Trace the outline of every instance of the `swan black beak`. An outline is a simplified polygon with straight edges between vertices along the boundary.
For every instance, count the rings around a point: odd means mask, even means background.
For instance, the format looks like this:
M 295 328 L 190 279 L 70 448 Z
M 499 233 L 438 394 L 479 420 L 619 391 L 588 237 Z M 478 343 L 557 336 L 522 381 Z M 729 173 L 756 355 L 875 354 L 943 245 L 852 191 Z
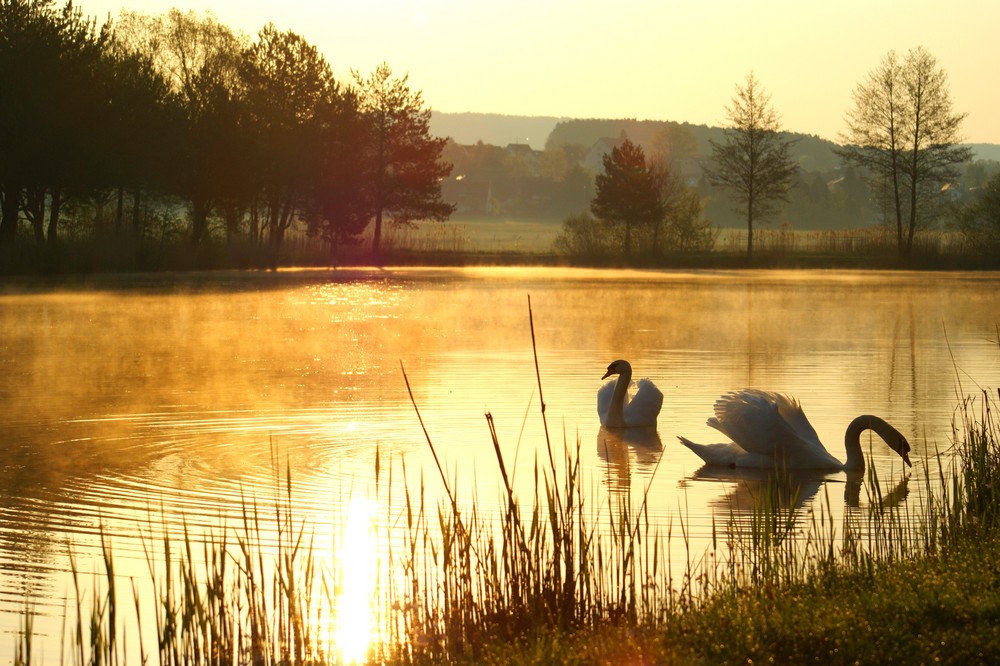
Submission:
M 610 369 L 600 378 L 603 380 L 609 377 L 613 374 Z
M 912 467 L 912 464 L 908 456 L 908 452 L 904 452 L 902 455 L 903 460 L 907 466 Z

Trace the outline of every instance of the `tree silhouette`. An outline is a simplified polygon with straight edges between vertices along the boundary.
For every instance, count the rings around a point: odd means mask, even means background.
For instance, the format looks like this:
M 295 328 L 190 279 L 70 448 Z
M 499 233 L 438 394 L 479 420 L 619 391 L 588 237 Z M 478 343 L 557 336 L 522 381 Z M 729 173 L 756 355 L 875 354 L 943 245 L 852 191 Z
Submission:
M 319 51 L 300 36 L 290 31 L 280 32 L 271 24 L 259 31 L 257 41 L 245 52 L 242 67 L 245 102 L 254 143 L 254 161 L 260 165 L 255 174 L 264 208 L 272 261 L 275 261 L 286 231 L 296 216 L 303 212 L 313 194 L 314 174 L 321 164 L 323 111 L 330 97 L 339 94 L 331 69 Z
M 945 73 L 931 54 L 921 47 L 910 50 L 902 60 L 891 50 L 854 90 L 854 107 L 847 114 L 848 131 L 842 137 L 846 145 L 839 152 L 847 162 L 865 168 L 870 175 L 869 183 L 876 194 L 887 198 L 896 223 L 897 245 L 900 258 L 911 255 L 914 235 L 918 225 L 928 223 L 928 210 L 938 202 L 941 185 L 956 180 L 960 172 L 957 165 L 970 159 L 971 149 L 960 145 L 960 126 L 966 115 L 953 113 Z
M 353 90 L 349 89 L 328 97 L 322 109 L 321 160 L 314 174 L 313 205 L 307 220 L 309 234 L 319 237 L 327 243 L 330 264 L 335 263 L 338 249 L 343 244 L 355 242 L 371 221 L 370 211 L 372 174 L 366 162 L 368 136 L 365 122 L 358 105 L 358 100 Z
M 60 207 L 69 191 L 87 186 L 96 167 L 92 127 L 101 114 L 106 81 L 101 80 L 101 62 L 110 35 L 108 25 L 100 28 L 69 3 L 57 11 L 50 0 L 1 0 L 0 5 L 0 197 L 2 201 L 0 220 L 0 247 L 10 247 L 14 242 L 22 209 L 30 222 L 38 245 L 45 244 L 47 231 L 51 245 L 56 243 Z M 66 100 L 73 100 L 74 113 L 66 113 Z M 47 200 L 49 213 L 47 228 L 45 216 Z
M 431 110 L 424 107 L 420 92 L 411 91 L 407 84 L 408 76 L 394 78 L 388 64 L 382 63 L 366 80 L 358 72 L 353 73 L 358 87 L 361 109 L 367 121 L 369 162 L 373 177 L 372 186 L 371 217 L 374 221 L 372 251 L 377 254 L 380 250 L 383 221 L 386 216 L 396 225 L 404 225 L 420 219 L 445 220 L 453 211 L 453 206 L 442 201 L 440 183 L 451 171 L 451 165 L 441 161 L 441 154 L 447 142 L 447 138 L 432 138 L 429 128 Z
M 643 148 L 625 139 L 602 158 L 604 171 L 595 178 L 595 196 L 591 203 L 591 213 L 615 230 L 620 229 L 622 236 L 622 251 L 625 256 L 630 255 L 632 235 L 635 229 L 645 227 L 651 228 L 663 218 L 664 211 L 660 196 L 660 186 L 655 171 L 647 164 Z
M 794 142 L 781 136 L 778 116 L 770 104 L 770 96 L 765 92 L 751 72 L 746 78 L 744 86 L 738 86 L 730 106 L 726 107 L 729 126 L 724 128 L 725 140 L 721 143 L 710 141 L 714 164 L 704 170 L 712 185 L 729 189 L 737 201 L 737 211 L 745 216 L 747 227 L 747 257 L 753 258 L 753 237 L 754 223 L 765 220 L 776 212 L 778 201 L 788 201 L 788 191 L 798 167 L 790 156 L 790 147 Z
M 956 224 L 958 229 L 974 251 L 995 260 L 1000 254 L 1000 173 L 997 173 L 984 184 L 980 189 L 978 198 L 962 207 L 959 212 Z

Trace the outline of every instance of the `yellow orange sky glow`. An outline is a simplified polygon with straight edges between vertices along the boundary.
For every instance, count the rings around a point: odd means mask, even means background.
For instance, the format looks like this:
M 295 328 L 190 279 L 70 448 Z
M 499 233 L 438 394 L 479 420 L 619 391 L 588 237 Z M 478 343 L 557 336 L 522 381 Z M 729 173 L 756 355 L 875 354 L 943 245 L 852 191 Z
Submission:
M 995 34 L 1000 21 L 1000 1 L 978 0 L 949 5 L 923 0 L 872 2 L 865 0 L 819 1 L 667 0 L 514 0 L 486 3 L 455 0 L 287 0 L 277 3 L 256 0 L 79 0 L 84 12 L 100 17 L 117 16 L 121 8 L 156 14 L 172 8 L 212 11 L 224 24 L 253 36 L 266 22 L 297 32 L 319 47 L 340 77 L 346 79 L 351 68 L 367 73 L 384 60 L 398 73 L 409 73 L 411 86 L 422 91 L 425 102 L 437 111 L 468 111 L 539 116 L 659 119 L 714 125 L 722 124 L 735 87 L 752 69 L 769 93 L 786 129 L 836 140 L 855 85 L 891 49 L 903 52 L 920 44 L 931 51 L 948 74 L 954 109 L 969 114 L 962 128 L 967 142 L 1000 143 L 1000 86 L 996 85 L 1000 43 Z

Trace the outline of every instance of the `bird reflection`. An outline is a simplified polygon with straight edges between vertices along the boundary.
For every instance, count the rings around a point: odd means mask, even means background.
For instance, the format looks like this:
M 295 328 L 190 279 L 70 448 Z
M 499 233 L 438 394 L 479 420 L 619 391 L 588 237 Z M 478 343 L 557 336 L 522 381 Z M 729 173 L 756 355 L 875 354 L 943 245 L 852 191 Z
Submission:
M 598 456 L 607 463 L 607 477 L 610 489 L 623 492 L 629 491 L 631 480 L 631 469 L 632 459 L 640 467 L 654 467 L 660 457 L 663 449 L 662 441 L 655 427 L 637 427 L 621 429 L 600 427 L 597 437 Z
M 749 513 L 761 508 L 765 502 L 777 508 L 790 509 L 797 509 L 813 498 L 829 475 L 821 471 L 808 470 L 744 469 L 705 465 L 691 475 L 690 480 L 728 482 L 734 484 L 731 490 L 722 498 L 712 503 L 737 513 Z
M 909 473 L 904 473 L 901 479 L 887 492 L 883 492 L 880 487 L 872 504 L 880 511 L 897 507 L 907 498 L 909 491 L 908 485 Z M 852 508 L 860 507 L 860 492 L 865 480 L 866 473 L 862 471 L 852 471 L 847 473 L 847 477 L 844 496 L 846 505 Z M 877 486 L 877 479 L 873 478 L 870 485 Z
M 688 478 L 692 481 L 716 481 L 734 484 L 731 490 L 722 498 L 714 501 L 714 505 L 736 513 L 751 513 L 766 506 L 788 510 L 797 510 L 812 500 L 825 483 L 844 483 L 844 500 L 847 507 L 856 508 L 860 506 L 861 490 L 865 483 L 866 475 L 863 471 L 846 472 L 846 479 L 839 481 L 840 473 L 817 470 L 790 470 L 727 468 L 705 464 Z M 907 498 L 909 474 L 904 474 L 887 493 L 879 488 L 877 478 L 869 479 L 869 485 L 878 488 L 875 492 L 869 491 L 869 497 L 880 510 L 894 508 Z

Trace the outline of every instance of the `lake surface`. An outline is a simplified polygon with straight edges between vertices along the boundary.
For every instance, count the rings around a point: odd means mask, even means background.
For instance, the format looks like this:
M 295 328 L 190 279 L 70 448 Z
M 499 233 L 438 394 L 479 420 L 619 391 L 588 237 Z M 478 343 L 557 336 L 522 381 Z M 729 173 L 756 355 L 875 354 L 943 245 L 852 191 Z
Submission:
M 534 491 L 533 465 L 547 456 L 529 318 L 530 300 L 547 425 L 556 447 L 580 445 L 584 489 L 599 503 L 649 490 L 650 515 L 666 529 L 683 521 L 693 541 L 707 544 L 718 521 L 742 502 L 752 504 L 755 476 L 708 472 L 675 438 L 681 434 L 700 442 L 723 441 L 705 422 L 718 395 L 733 388 L 760 387 L 796 395 L 827 448 L 842 460 L 845 425 L 862 412 L 883 416 L 909 438 L 915 471 L 952 445 L 952 418 L 960 396 L 996 388 L 1000 374 L 1000 275 L 989 273 L 715 271 L 659 272 L 497 268 L 244 273 L 96 278 L 84 283 L 9 283 L 0 288 L 0 655 L 11 660 L 27 602 L 33 610 L 38 663 L 60 662 L 65 608 L 77 605 L 71 567 L 84 589 L 104 573 L 101 538 L 113 548 L 116 571 L 141 586 L 149 576 L 150 544 L 169 534 L 219 532 L 237 525 L 248 500 L 270 502 L 288 470 L 294 482 L 294 508 L 324 535 L 344 529 L 352 500 L 371 492 L 376 466 L 425 489 L 429 507 L 443 498 L 442 484 L 414 406 L 457 493 L 474 499 L 483 512 L 498 511 L 501 480 L 485 414 L 492 414 L 505 461 L 526 497 Z M 630 360 L 638 377 L 652 377 L 666 397 L 655 435 L 632 442 L 600 430 L 594 398 L 608 363 L 618 357 Z M 798 501 L 807 513 L 815 502 L 845 512 L 843 473 L 808 478 Z M 901 479 L 901 461 L 875 438 L 870 462 L 888 486 Z

